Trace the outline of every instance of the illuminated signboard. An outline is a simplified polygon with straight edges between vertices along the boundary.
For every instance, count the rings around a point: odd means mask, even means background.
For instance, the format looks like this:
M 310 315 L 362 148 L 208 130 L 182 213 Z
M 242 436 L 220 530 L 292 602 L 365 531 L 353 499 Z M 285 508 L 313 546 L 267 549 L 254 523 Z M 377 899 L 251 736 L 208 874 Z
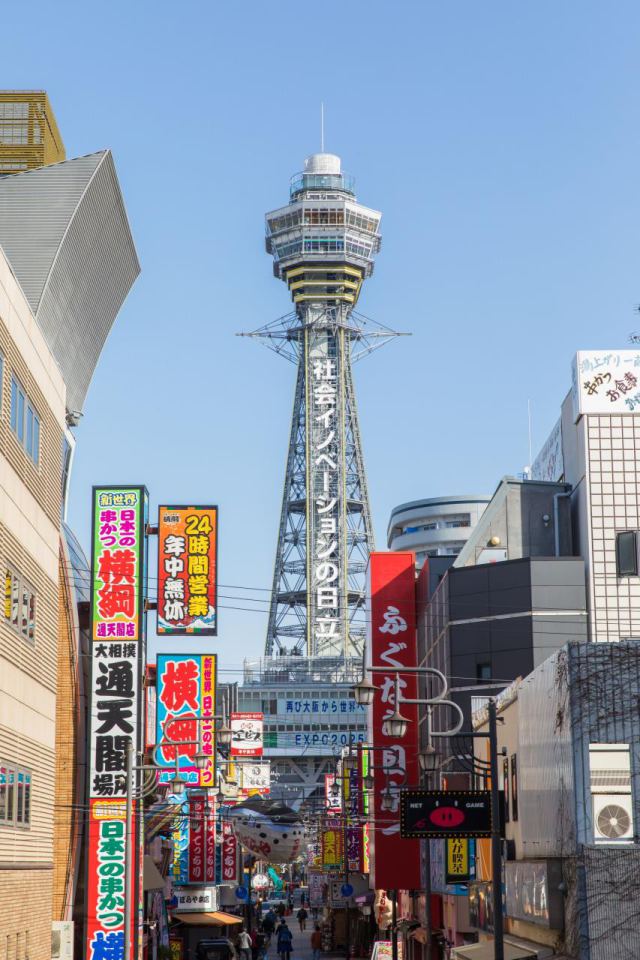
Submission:
M 180 771 L 191 786 L 209 787 L 214 785 L 215 741 L 214 720 L 198 720 L 205 716 L 214 716 L 216 704 L 216 654 L 158 654 L 156 677 L 156 761 L 166 768 L 161 774 L 161 781 L 172 780 L 177 751 Z M 197 742 L 201 735 L 202 750 L 210 758 L 204 770 L 199 770 L 195 762 L 195 755 L 198 749 Z M 172 746 L 167 738 L 176 741 L 193 741 L 180 746 Z
M 125 778 L 128 750 L 136 757 L 142 747 L 142 672 L 145 659 L 144 598 L 146 555 L 147 494 L 143 487 L 94 487 L 92 493 L 91 652 L 91 675 L 89 693 L 88 843 L 87 847 L 86 946 L 84 954 L 88 960 L 103 960 L 110 950 L 114 956 L 124 957 L 125 888 L 126 784 Z M 132 829 L 134 857 L 130 865 L 132 888 L 142 866 L 141 832 L 134 804 Z M 132 912 L 132 958 L 136 953 L 137 912 Z
M 401 790 L 401 837 L 408 838 L 491 837 L 491 795 L 489 791 L 449 791 Z
M 136 641 L 140 639 L 142 613 L 144 546 L 145 542 L 144 515 L 146 500 L 143 488 L 94 488 L 92 574 L 92 640 L 121 640 Z
M 158 522 L 158 602 L 157 633 L 163 634 L 217 635 L 217 564 L 218 510 L 216 506 L 159 506 Z

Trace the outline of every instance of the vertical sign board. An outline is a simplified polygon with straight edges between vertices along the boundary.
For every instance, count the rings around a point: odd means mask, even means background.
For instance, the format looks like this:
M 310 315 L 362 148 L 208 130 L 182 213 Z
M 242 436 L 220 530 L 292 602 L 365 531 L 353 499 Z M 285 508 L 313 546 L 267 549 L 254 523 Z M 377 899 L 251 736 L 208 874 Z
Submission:
M 135 807 L 131 825 L 126 823 L 126 760 L 129 747 L 135 755 L 142 749 L 143 731 L 142 674 L 145 661 L 145 622 L 143 605 L 146 568 L 147 493 L 144 487 L 94 487 L 92 492 L 91 655 L 91 683 L 89 693 L 89 737 L 88 803 L 89 809 L 86 898 L 86 960 L 104 960 L 105 956 L 123 957 L 125 912 L 125 855 L 127 828 L 133 832 L 134 861 L 130 864 L 132 899 L 132 957 L 137 955 L 136 932 L 139 928 L 139 904 L 134 899 L 136 878 L 142 869 L 142 837 Z
M 231 740 L 230 755 L 234 757 L 261 757 L 263 753 L 263 723 L 264 717 L 263 713 L 239 713 L 233 712 L 230 716 Z
M 159 506 L 158 522 L 158 603 L 157 632 L 161 635 L 187 634 L 199 636 L 217 635 L 217 557 L 218 511 L 216 506 Z
M 222 867 L 221 871 L 222 883 L 233 883 L 237 882 L 238 872 L 238 847 L 231 823 L 227 820 L 223 820 L 222 825 Z
M 326 820 L 321 838 L 322 844 L 322 868 L 324 872 L 329 872 L 343 869 L 343 829 L 340 820 Z
M 214 785 L 215 775 L 214 720 L 199 720 L 199 718 L 214 715 L 216 704 L 216 654 L 158 654 L 156 678 L 156 728 L 157 758 L 167 768 L 160 773 L 161 782 L 168 782 L 174 776 L 176 751 L 181 772 L 191 787 L 208 787 Z M 202 750 L 210 757 L 204 770 L 199 770 L 195 762 L 199 732 L 202 738 Z M 168 738 L 175 741 L 193 741 L 191 745 L 173 746 L 168 742 Z
M 189 882 L 203 884 L 205 879 L 205 862 L 206 858 L 205 845 L 206 838 L 205 821 L 205 814 L 206 798 L 202 795 L 191 795 L 189 799 Z
M 419 747 L 417 706 L 403 703 L 400 711 L 409 721 L 405 738 L 393 738 L 384 733 L 384 723 L 395 711 L 394 681 L 396 672 L 400 673 L 400 689 L 403 696 L 409 699 L 417 698 L 417 680 L 415 674 L 402 673 L 403 668 L 417 666 L 414 554 L 399 553 L 372 553 L 369 560 L 368 579 L 368 666 L 383 667 L 385 672 L 376 672 L 372 677 L 377 689 L 368 717 L 370 744 L 384 749 L 376 752 L 375 765 L 397 768 L 385 776 L 375 771 L 372 810 L 375 827 L 370 834 L 370 856 L 375 889 L 420 889 L 420 849 L 418 840 L 400 840 L 400 792 L 402 785 L 419 783 L 418 753 Z M 391 810 L 383 809 L 383 794 L 387 791 L 391 796 Z

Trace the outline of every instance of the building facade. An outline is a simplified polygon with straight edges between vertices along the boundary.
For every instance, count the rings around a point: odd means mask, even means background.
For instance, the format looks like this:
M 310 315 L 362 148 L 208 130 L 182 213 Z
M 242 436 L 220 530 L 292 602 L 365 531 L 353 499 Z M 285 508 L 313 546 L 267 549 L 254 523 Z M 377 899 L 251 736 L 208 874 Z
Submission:
M 46 960 L 50 957 L 53 871 L 53 812 L 55 808 L 56 718 L 61 492 L 61 462 L 65 423 L 65 384 L 55 360 L 4 253 L 0 252 L 0 557 L 4 588 L 3 610 L 0 619 L 0 926 L 9 956 Z
M 75 438 L 72 430 L 80 420 L 84 399 L 104 341 L 139 270 L 139 266 L 110 151 L 66 161 L 46 96 L 8 92 L 0 94 L 0 160 L 17 164 L 12 176 L 0 176 L 0 560 L 4 585 L 3 615 L 0 619 L 0 921 L 8 957 L 50 960 L 53 931 L 66 942 L 81 938 L 83 922 L 83 848 L 85 837 L 86 699 L 87 654 L 84 615 L 89 578 L 88 564 L 72 532 L 63 523 Z
M 387 532 L 387 547 L 394 551 L 414 551 L 418 568 L 423 565 L 425 558 L 455 558 L 463 548 L 490 500 L 486 495 L 468 495 L 426 499 L 400 504 L 391 511 Z

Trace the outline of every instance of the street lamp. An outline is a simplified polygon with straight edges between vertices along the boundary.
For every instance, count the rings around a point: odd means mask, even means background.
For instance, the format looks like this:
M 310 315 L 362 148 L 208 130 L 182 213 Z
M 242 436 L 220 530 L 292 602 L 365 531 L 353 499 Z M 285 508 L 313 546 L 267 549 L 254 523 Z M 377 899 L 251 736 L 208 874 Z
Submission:
M 225 724 L 217 731 L 217 736 L 218 740 L 221 745 L 226 746 L 230 745 L 232 737 L 232 733 L 231 728 Z
M 440 763 L 440 758 L 434 747 L 429 743 L 426 748 L 419 753 L 418 757 L 421 770 L 426 774 L 435 772 L 438 768 Z
M 358 705 L 369 706 L 373 704 L 375 694 L 378 689 L 366 676 L 363 676 L 359 683 L 353 687 L 355 700 Z
M 400 713 L 398 704 L 395 711 L 383 724 L 382 729 L 383 735 L 398 739 L 403 738 L 406 734 L 408 726 L 409 720 Z

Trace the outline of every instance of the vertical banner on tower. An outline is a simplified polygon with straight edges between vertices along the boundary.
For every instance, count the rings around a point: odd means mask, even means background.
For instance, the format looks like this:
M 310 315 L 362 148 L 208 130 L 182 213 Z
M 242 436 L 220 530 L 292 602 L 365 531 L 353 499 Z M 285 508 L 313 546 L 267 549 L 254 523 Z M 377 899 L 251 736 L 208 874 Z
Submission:
M 339 481 L 341 460 L 343 456 L 342 431 L 339 414 L 345 399 L 340 394 L 337 359 L 327 355 L 331 346 L 326 332 L 310 330 L 308 336 L 308 362 L 307 381 L 310 385 L 308 401 L 309 405 L 308 430 L 309 483 L 313 500 L 309 507 L 308 543 L 310 574 L 311 609 L 309 635 L 319 655 L 343 655 L 345 651 L 345 632 L 346 622 L 344 617 L 346 572 L 343 568 L 347 559 L 341 557 L 342 492 Z
M 173 778 L 177 751 L 180 771 L 191 786 L 209 787 L 215 783 L 215 748 L 214 721 L 199 719 L 214 716 L 216 704 L 216 654 L 158 654 L 156 676 L 156 760 L 167 768 L 160 773 L 161 781 L 166 782 Z M 195 761 L 200 733 L 202 741 L 202 750 L 209 758 L 205 769 L 199 770 Z M 168 740 L 181 741 L 191 741 L 180 746 L 171 744 Z
M 396 738 L 386 735 L 384 723 L 396 710 L 394 686 L 396 671 L 400 676 L 400 691 L 406 699 L 416 699 L 418 688 L 416 674 L 402 673 L 403 668 L 417 666 L 417 648 L 415 606 L 415 562 L 413 553 L 372 553 L 369 560 L 368 579 L 368 665 L 385 669 L 371 676 L 377 688 L 373 704 L 369 709 L 369 740 L 376 747 L 385 748 L 375 753 L 375 765 L 391 768 L 386 775 L 374 771 L 373 816 L 375 827 L 370 837 L 370 854 L 375 889 L 420 889 L 420 841 L 400 839 L 400 787 L 419 783 L 418 751 L 419 747 L 417 706 L 402 703 L 401 712 L 409 721 L 405 738 Z
M 217 562 L 218 510 L 216 506 L 160 506 L 158 518 L 158 599 L 157 632 L 161 635 L 187 634 L 201 636 L 217 634 Z
M 146 570 L 147 493 L 144 487 L 94 487 L 92 493 L 91 654 L 91 679 L 89 693 L 89 751 L 88 792 L 89 810 L 86 895 L 86 960 L 103 960 L 107 956 L 124 958 L 125 890 L 125 857 L 127 829 L 131 830 L 134 856 L 130 865 L 132 900 L 131 957 L 136 955 L 136 932 L 139 928 L 139 900 L 135 882 L 142 867 L 141 845 L 142 837 L 134 803 L 132 823 L 126 824 L 126 772 L 127 752 L 131 750 L 135 758 L 142 747 L 143 728 L 142 675 L 145 659 L 144 593 Z

